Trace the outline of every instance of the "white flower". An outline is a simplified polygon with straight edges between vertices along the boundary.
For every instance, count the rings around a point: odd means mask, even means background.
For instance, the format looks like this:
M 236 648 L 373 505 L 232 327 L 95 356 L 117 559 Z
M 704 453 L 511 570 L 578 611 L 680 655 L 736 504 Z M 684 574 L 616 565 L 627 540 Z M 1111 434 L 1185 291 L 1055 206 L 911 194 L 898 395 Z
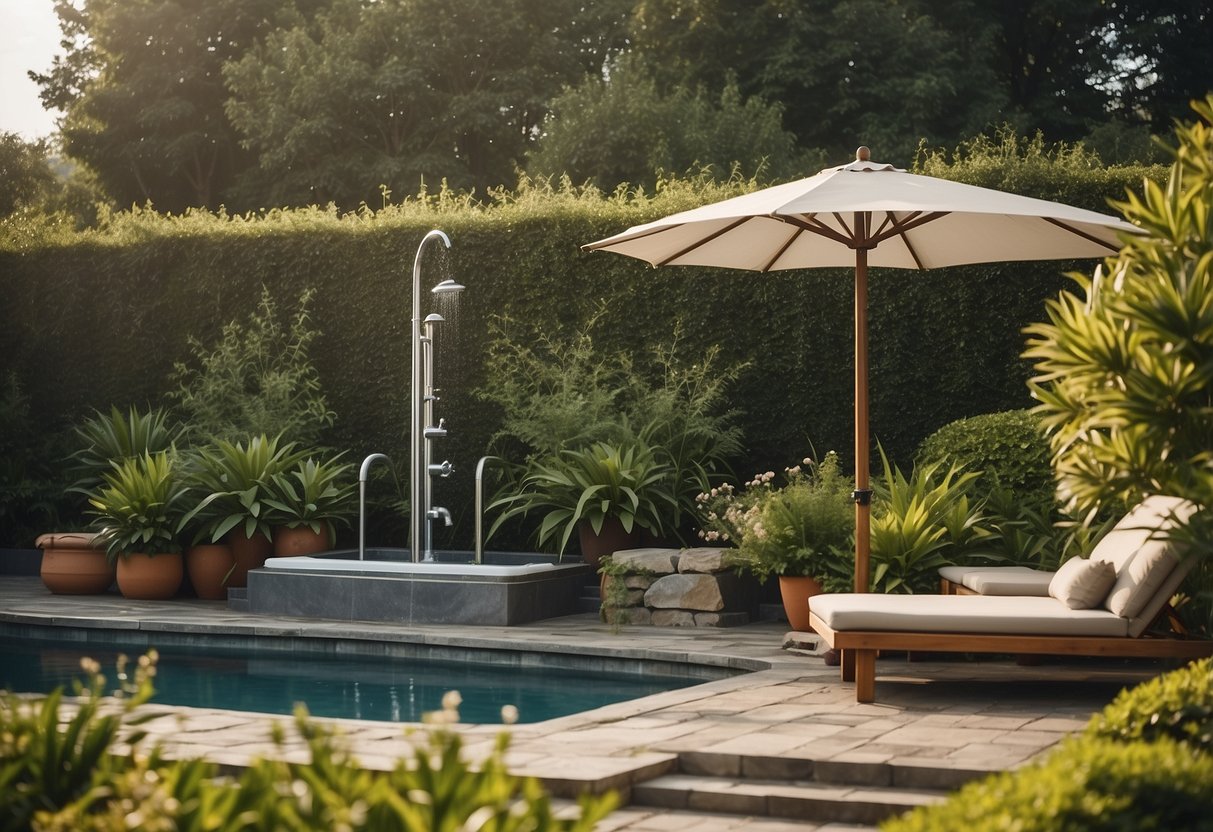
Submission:
M 508 704 L 501 707 L 501 719 L 503 724 L 510 725 L 517 723 L 519 716 L 519 712 L 516 706 Z
M 462 702 L 461 694 L 456 690 L 452 690 L 445 693 L 442 699 L 442 707 L 444 711 L 457 711 Z

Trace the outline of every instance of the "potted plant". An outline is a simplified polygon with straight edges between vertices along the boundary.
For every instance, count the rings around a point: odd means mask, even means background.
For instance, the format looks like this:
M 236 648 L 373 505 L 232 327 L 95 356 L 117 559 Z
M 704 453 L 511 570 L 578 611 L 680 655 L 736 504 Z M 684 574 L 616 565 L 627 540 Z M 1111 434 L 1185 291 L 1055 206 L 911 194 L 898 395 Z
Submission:
M 327 461 L 310 458 L 298 461 L 292 470 L 275 474 L 272 478 L 265 502 L 270 508 L 269 520 L 274 526 L 273 534 L 274 554 L 278 556 L 311 554 L 331 548 L 334 543 L 334 522 L 347 524 L 354 509 L 355 484 L 351 476 L 352 464 L 339 462 L 341 454 Z
M 73 430 L 81 446 L 71 455 L 72 467 L 78 478 L 73 488 L 86 495 L 100 485 L 104 475 L 112 471 L 111 464 L 149 453 L 172 450 L 182 434 L 182 428 L 171 424 L 167 413 L 161 407 L 142 413 L 132 405 L 125 414 L 113 405 L 107 415 L 99 410 Z
M 185 518 L 185 522 L 199 523 L 203 530 L 203 538 L 214 544 L 225 538 L 232 551 L 235 562 L 226 586 L 246 586 L 248 570 L 261 566 L 272 553 L 270 507 L 266 500 L 270 497 L 273 478 L 295 464 L 302 456 L 293 443 L 281 444 L 281 436 L 270 438 L 263 434 L 243 442 L 219 441 L 197 450 L 191 463 L 190 482 L 204 496 Z
M 583 558 L 595 568 L 601 556 L 636 545 L 636 536 L 641 528 L 659 535 L 663 530 L 663 518 L 675 510 L 677 498 L 669 488 L 669 468 L 656 460 L 651 449 L 639 439 L 617 443 L 597 442 L 580 449 L 564 450 L 542 462 L 532 463 L 517 492 L 495 500 L 488 508 L 505 508 L 490 530 L 490 536 L 506 519 L 536 511 L 546 512 L 536 534 L 540 546 L 559 535 L 559 551 L 562 555 L 574 530 L 578 530 Z
M 778 575 L 784 608 L 793 629 L 808 631 L 808 598 L 821 591 L 821 577 L 836 552 L 850 547 L 854 532 L 854 507 L 851 481 L 841 473 L 837 455 L 831 451 L 818 463 L 808 457 L 799 465 L 785 469 L 786 485 L 777 488 L 773 471 L 755 475 L 741 492 L 728 483 L 698 496 L 705 524 L 699 535 L 706 541 L 730 543 L 735 547 L 727 553 L 727 562 L 761 580 Z
M 124 597 L 145 600 L 167 599 L 173 596 L 180 586 L 183 574 L 182 559 L 177 536 L 190 492 L 174 468 L 172 456 L 166 452 L 146 453 L 113 463 L 112 470 L 103 475 L 102 485 L 88 498 L 98 531 L 96 541 L 105 548 L 110 559 L 117 561 L 117 583 Z
M 54 594 L 104 594 L 115 580 L 115 565 L 108 557 L 104 547 L 97 542 L 95 532 L 54 532 L 38 535 L 34 545 L 43 551 L 40 566 L 40 577 L 46 587 Z

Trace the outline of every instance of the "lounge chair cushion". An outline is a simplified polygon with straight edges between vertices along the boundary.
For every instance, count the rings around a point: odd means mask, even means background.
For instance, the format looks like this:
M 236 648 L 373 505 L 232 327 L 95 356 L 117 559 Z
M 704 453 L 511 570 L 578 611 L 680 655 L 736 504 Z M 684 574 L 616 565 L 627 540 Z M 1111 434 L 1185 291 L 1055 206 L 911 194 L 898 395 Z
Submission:
M 996 597 L 976 595 L 890 595 L 848 594 L 820 594 L 809 599 L 810 608 L 829 628 L 840 631 L 884 631 L 980 634 L 1124 637 L 1128 632 L 1128 621 L 1104 609 L 1072 610 L 1052 597 Z
M 1050 582 L 1054 573 L 1023 567 L 994 567 L 949 566 L 938 569 L 942 578 L 982 595 L 1007 596 L 1048 596 Z
M 1174 551 L 1174 547 L 1166 541 L 1159 540 L 1149 542 L 1141 547 L 1127 564 L 1120 569 L 1114 585 L 1106 598 L 1104 606 L 1113 613 L 1129 619 L 1137 616 L 1180 562 Z
M 1111 563 L 1106 561 L 1092 561 L 1081 558 L 1071 558 L 1053 575 L 1048 588 L 1049 595 L 1063 603 L 1070 609 L 1090 609 L 1101 605 L 1117 580 L 1117 574 Z
M 1194 504 L 1181 498 L 1158 495 L 1153 495 L 1146 498 L 1121 519 L 1097 544 L 1090 554 L 1090 560 L 1097 561 L 1102 560 L 1111 562 L 1118 574 L 1143 547 L 1163 545 L 1174 548 L 1174 544 L 1162 539 L 1162 535 L 1177 524 L 1185 522 L 1197 508 Z

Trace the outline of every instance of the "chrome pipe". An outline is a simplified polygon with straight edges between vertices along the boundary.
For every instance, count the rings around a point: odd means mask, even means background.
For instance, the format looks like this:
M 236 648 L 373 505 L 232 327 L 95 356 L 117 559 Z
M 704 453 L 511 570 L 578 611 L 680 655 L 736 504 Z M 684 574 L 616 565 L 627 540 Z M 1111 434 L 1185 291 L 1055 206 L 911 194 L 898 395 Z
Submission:
M 388 456 L 381 453 L 372 453 L 363 460 L 359 473 L 359 528 L 358 559 L 361 561 L 365 559 L 366 490 L 370 467 L 375 461 L 382 460 L 390 463 Z
M 475 470 L 475 521 L 474 562 L 478 564 L 483 563 L 483 479 L 486 463 L 490 461 L 505 462 L 502 458 L 490 455 L 482 457 L 477 463 Z
M 448 249 L 452 246 L 449 237 L 441 230 L 433 229 L 424 236 L 416 251 L 412 276 L 411 361 L 410 407 L 411 411 L 410 428 L 410 548 L 413 561 L 419 561 L 424 543 L 424 526 L 429 525 L 426 516 L 430 497 L 427 492 L 428 472 L 425 468 L 426 462 L 425 440 L 422 432 L 426 426 L 424 392 L 425 374 L 422 341 L 421 292 L 421 266 L 423 250 L 431 240 L 440 240 Z

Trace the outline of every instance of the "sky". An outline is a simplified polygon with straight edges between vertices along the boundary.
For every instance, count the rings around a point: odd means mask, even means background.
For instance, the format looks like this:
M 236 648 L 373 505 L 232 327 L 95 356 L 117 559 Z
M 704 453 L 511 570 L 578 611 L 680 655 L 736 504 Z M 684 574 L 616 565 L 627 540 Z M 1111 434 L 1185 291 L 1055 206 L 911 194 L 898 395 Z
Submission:
M 53 9 L 53 0 L 0 0 L 0 132 L 15 132 L 30 140 L 49 136 L 55 129 L 56 113 L 44 111 L 38 96 L 39 87 L 26 76 L 29 69 L 41 72 L 49 69 L 59 48 L 58 21 Z

